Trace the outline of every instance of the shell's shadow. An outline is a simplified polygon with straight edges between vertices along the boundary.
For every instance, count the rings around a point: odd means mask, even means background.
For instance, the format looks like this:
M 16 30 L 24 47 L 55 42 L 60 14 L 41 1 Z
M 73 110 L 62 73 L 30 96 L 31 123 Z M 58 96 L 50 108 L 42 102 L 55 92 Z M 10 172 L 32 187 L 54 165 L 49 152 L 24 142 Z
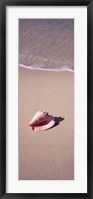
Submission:
M 65 118 L 55 116 L 54 118 L 55 122 L 55 125 L 50 128 L 49 129 L 53 128 L 59 125 L 61 121 L 62 122 Z
M 61 122 L 66 118 L 59 117 L 55 117 L 55 123 L 54 127 L 60 124 L 60 122 Z

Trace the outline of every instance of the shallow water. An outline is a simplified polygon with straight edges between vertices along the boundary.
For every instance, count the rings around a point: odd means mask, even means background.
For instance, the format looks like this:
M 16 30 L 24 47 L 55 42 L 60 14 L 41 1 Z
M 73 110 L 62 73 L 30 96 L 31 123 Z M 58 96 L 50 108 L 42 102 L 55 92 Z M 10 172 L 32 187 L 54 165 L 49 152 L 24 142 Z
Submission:
M 66 70 L 69 71 L 73 71 L 74 69 L 74 19 L 20 19 L 19 22 L 19 64 L 21 67 L 25 67 L 30 69 L 47 70 L 62 71 Z

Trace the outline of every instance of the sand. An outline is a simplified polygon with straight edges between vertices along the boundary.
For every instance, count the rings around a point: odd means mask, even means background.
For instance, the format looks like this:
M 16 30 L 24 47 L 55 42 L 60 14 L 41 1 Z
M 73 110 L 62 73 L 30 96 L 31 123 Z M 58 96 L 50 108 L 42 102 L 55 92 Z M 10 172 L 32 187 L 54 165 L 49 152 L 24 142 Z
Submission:
M 19 180 L 74 180 L 74 73 L 70 72 L 55 72 L 32 70 L 26 69 L 21 67 L 19 70 Z M 59 123 L 60 124 L 46 131 L 38 132 L 34 132 L 28 125 L 35 112 L 39 110 L 43 110 L 48 112 L 54 116 L 61 117 L 65 119 Z

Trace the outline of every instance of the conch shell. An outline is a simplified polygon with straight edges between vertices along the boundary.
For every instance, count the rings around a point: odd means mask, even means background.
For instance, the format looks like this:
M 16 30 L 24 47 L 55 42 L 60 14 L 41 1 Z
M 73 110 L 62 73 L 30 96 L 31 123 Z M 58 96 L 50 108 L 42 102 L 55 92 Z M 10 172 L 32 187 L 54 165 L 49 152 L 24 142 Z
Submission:
M 36 112 L 36 113 L 32 119 L 29 124 L 30 127 L 32 127 L 32 130 L 37 131 L 41 131 L 46 130 L 54 126 L 55 124 L 55 119 L 51 114 L 50 116 L 47 112 L 41 111 L 40 111 Z

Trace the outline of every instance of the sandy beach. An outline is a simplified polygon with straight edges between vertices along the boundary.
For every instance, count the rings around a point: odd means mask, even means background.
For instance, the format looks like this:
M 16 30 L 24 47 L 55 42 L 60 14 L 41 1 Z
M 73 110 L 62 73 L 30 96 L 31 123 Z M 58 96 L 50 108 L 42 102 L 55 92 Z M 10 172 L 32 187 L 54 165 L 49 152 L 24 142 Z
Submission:
M 74 72 L 55 72 L 32 70 L 19 67 L 19 127 L 19 180 L 74 180 Z M 51 115 L 64 118 L 60 123 L 60 124 L 46 131 L 39 132 L 35 132 L 28 126 L 31 119 L 37 110 L 43 110 L 50 113 Z

